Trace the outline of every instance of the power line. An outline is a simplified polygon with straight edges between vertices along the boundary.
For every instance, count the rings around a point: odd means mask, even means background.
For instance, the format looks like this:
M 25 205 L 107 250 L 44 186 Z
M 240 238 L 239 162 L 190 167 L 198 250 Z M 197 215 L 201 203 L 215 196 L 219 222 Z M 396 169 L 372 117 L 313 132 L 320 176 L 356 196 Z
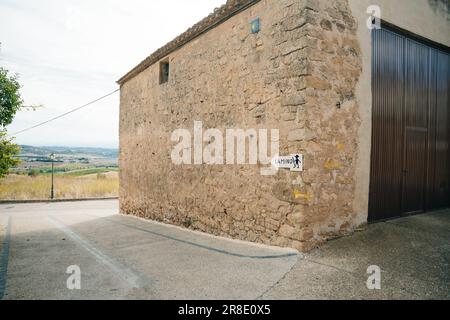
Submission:
M 73 109 L 65 113 L 45 121 L 28 128 L 22 130 L 12 134 L 13 136 L 26 132 L 54 121 L 66 116 L 79 110 L 89 106 L 112 95 L 120 90 L 121 89 L 117 89 L 99 98 L 81 106 Z

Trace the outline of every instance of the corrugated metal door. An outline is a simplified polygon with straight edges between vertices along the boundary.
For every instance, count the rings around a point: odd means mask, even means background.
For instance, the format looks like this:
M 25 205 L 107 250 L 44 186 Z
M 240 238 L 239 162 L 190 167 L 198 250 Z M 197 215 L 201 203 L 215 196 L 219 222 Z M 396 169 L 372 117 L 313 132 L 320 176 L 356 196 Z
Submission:
M 449 101 L 450 80 L 449 75 L 450 61 L 448 53 L 398 32 L 384 28 L 373 32 L 372 78 L 373 116 L 371 170 L 369 213 L 369 221 L 383 220 L 408 214 L 423 212 L 432 209 L 448 207 L 450 199 L 449 186 L 450 175 L 449 166 L 450 157 L 449 144 L 450 131 L 449 124 Z
M 405 100 L 404 117 L 405 121 L 404 154 L 403 207 L 401 211 L 411 213 L 425 211 L 426 166 L 428 127 L 428 90 L 429 86 L 428 81 L 428 69 L 429 61 L 428 57 L 429 49 L 426 45 L 421 44 L 409 39 L 405 39 Z
M 450 118 L 450 55 L 434 50 L 432 53 L 436 60 L 436 79 L 431 91 L 433 101 L 435 101 L 431 112 L 435 114 L 432 125 L 430 125 L 434 139 L 430 139 L 432 142 L 429 152 L 434 158 L 429 167 L 431 174 L 430 182 L 427 189 L 429 201 L 427 209 L 436 209 L 450 206 Z
M 404 39 L 399 35 L 381 30 L 373 33 L 372 87 L 373 101 L 373 121 L 372 144 L 371 177 L 369 215 L 370 221 L 390 218 L 401 214 L 401 200 L 403 168 L 403 155 L 401 151 L 403 147 L 403 128 L 404 82 Z

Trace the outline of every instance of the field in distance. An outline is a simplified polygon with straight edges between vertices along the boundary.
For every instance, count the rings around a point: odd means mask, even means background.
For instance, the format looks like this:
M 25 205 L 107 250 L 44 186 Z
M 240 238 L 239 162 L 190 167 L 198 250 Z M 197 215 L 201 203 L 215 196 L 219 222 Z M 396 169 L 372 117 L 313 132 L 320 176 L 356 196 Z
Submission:
M 51 161 L 50 154 L 55 153 L 54 166 L 54 191 L 56 199 L 70 199 L 114 197 L 118 196 L 119 185 L 117 160 L 118 154 L 118 149 L 88 148 L 42 147 L 21 146 L 20 164 L 17 168 L 13 168 L 8 176 L 0 180 L 0 200 L 42 200 L 49 199 L 51 194 Z

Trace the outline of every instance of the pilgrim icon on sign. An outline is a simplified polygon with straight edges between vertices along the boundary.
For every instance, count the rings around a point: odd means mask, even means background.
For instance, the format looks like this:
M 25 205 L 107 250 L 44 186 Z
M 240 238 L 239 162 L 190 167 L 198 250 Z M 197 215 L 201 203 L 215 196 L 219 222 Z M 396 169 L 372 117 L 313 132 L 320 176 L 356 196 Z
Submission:
M 294 158 L 294 169 L 300 169 L 300 165 L 301 161 L 300 159 L 300 155 L 295 155 Z

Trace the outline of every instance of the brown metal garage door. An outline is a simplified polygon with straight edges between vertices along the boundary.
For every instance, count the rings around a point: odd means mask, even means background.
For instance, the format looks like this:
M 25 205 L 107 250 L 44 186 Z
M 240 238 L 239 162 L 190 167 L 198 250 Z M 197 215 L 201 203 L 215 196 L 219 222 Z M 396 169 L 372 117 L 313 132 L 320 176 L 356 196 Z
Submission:
M 371 222 L 450 206 L 450 151 L 449 147 L 450 129 L 450 55 L 446 49 L 391 28 L 384 27 L 373 31 L 372 80 L 373 106 L 373 116 L 369 221 Z

